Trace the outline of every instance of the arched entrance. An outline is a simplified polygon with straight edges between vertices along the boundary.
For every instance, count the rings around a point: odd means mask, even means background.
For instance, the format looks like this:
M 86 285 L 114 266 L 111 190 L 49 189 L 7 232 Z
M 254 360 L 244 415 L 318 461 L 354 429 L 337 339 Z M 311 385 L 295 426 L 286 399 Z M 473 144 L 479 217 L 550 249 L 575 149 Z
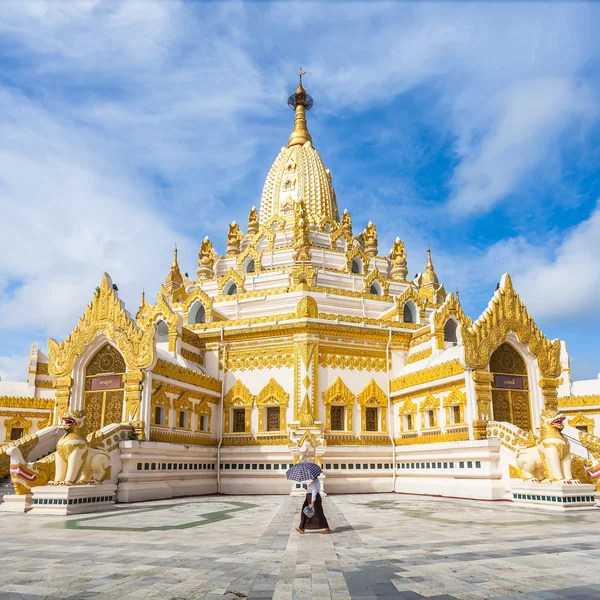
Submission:
M 93 432 L 111 423 L 118 423 L 122 421 L 124 395 L 123 379 L 122 375 L 126 370 L 124 359 L 116 348 L 107 343 L 93 356 L 86 369 L 84 399 L 84 408 L 86 412 L 88 432 Z
M 530 397 L 526 365 L 524 360 L 510 344 L 502 343 L 490 358 L 490 371 L 493 375 L 492 382 L 492 397 L 493 417 L 495 421 L 509 422 L 525 430 L 532 430 Z

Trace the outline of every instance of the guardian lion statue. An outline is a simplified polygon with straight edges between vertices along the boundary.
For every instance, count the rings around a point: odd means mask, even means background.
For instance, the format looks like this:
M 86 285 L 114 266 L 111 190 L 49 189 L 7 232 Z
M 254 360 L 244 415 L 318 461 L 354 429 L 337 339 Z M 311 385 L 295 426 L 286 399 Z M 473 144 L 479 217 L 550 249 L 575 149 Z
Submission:
M 569 442 L 561 433 L 564 427 L 565 416 L 557 412 L 546 409 L 541 414 L 540 436 L 537 444 L 530 447 L 518 449 L 516 457 L 517 465 L 521 472 L 524 479 L 533 482 L 561 482 L 571 484 L 580 482 L 572 479 L 572 472 L 570 446 Z
M 66 429 L 67 434 L 58 441 L 55 458 L 55 478 L 47 485 L 63 485 L 67 486 L 99 483 L 109 479 L 111 474 L 110 457 L 108 453 L 89 446 L 86 437 L 87 429 L 85 411 L 76 411 L 67 413 L 60 418 L 60 426 Z

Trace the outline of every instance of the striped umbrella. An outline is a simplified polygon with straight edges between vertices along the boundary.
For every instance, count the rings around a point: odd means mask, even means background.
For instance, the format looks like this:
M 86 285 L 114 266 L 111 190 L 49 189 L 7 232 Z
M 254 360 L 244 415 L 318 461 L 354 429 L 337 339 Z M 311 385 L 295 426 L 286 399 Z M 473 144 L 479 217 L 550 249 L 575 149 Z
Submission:
M 287 471 L 286 475 L 287 479 L 300 482 L 311 480 L 319 476 L 322 472 L 321 468 L 315 463 L 302 462 L 297 464 L 296 464 Z

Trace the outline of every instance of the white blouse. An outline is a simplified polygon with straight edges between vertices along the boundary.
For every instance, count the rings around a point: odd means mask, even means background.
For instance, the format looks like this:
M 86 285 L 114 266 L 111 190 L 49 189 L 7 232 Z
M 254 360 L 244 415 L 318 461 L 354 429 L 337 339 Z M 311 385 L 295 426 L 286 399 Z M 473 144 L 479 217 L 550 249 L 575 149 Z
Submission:
M 311 502 L 314 503 L 316 499 L 317 494 L 320 492 L 321 486 L 320 482 L 318 478 L 315 478 L 308 484 L 306 489 L 307 493 L 312 493 Z

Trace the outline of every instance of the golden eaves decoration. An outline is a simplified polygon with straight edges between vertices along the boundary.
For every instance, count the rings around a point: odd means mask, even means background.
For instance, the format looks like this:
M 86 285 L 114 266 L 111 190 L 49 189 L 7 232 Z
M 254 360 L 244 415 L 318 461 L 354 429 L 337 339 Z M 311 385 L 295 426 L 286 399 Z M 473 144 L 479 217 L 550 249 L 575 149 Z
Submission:
M 277 404 L 283 407 L 287 407 L 290 396 L 280 384 L 273 378 L 271 378 L 264 388 L 259 393 L 256 397 L 256 406 L 263 406 L 269 404 Z
M 423 400 L 420 404 L 421 411 L 425 410 L 434 409 L 439 409 L 441 404 L 440 399 L 435 397 L 431 392 L 428 392 Z
M 155 361 L 155 327 L 143 331 L 138 327 L 125 309 L 122 301 L 118 298 L 109 275 L 105 272 L 100 286 L 95 293 L 92 301 L 67 339 L 59 344 L 53 339 L 48 339 L 49 360 L 48 373 L 54 377 L 64 377 L 72 372 L 76 359 L 83 351 L 86 345 L 94 340 L 98 334 L 104 333 L 113 341 L 124 356 L 128 369 L 148 369 Z
M 474 369 L 486 369 L 492 352 L 505 340 L 509 332 L 514 332 L 522 343 L 528 346 L 531 352 L 537 356 L 538 364 L 542 377 L 556 378 L 561 374 L 560 349 L 560 340 L 549 341 L 537 326 L 512 286 L 512 282 L 509 275 L 505 274 L 502 279 L 500 287 L 495 293 L 488 307 L 475 323 L 470 327 L 463 329 L 462 336 L 465 349 L 465 361 L 467 366 Z
M 159 359 L 152 370 L 153 374 L 167 378 L 176 381 L 189 384 L 216 392 L 220 392 L 222 383 L 217 379 L 192 369 L 180 366 L 180 365 Z
M 584 407 L 600 407 L 600 395 L 584 395 L 580 396 L 558 397 L 558 407 L 561 408 Z
M 236 405 L 242 406 L 249 408 L 253 406 L 255 401 L 255 398 L 247 387 L 243 383 L 241 380 L 237 379 L 235 383 L 224 398 L 224 407 L 227 408 Z

